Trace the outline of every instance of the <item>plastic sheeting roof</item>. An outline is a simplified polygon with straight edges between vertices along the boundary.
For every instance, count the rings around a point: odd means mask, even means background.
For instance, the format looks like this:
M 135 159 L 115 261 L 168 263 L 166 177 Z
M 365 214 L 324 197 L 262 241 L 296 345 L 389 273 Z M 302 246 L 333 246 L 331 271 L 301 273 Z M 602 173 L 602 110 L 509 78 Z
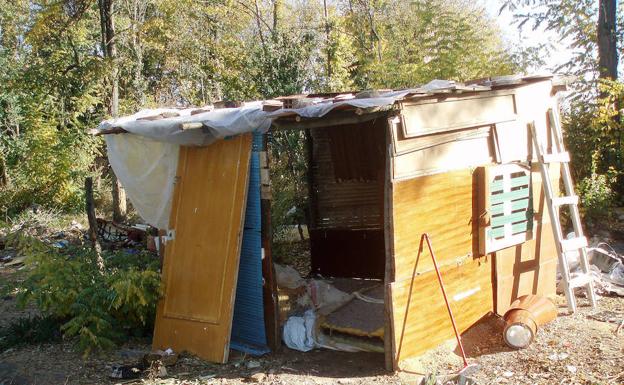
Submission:
M 336 94 L 319 97 L 312 95 L 302 95 L 283 98 L 275 104 L 258 101 L 247 103 L 238 108 L 215 109 L 211 106 L 202 109 L 192 108 L 180 109 L 174 108 L 146 109 L 132 115 L 102 122 L 94 132 L 101 134 L 127 132 L 135 135 L 106 135 L 108 157 L 112 168 L 126 190 L 128 197 L 143 219 L 148 223 L 161 229 L 167 229 L 178 159 L 179 145 L 195 145 L 204 146 L 228 136 L 249 132 L 267 132 L 274 120 L 291 120 L 295 118 L 320 118 L 333 111 L 362 109 L 362 113 L 391 109 L 397 101 L 417 99 L 434 95 L 486 91 L 499 88 L 512 87 L 535 81 L 550 79 L 552 75 L 516 76 L 483 79 L 465 84 L 442 80 L 435 80 L 419 88 L 382 92 L 365 92 L 358 94 Z M 299 108 L 288 108 L 293 100 Z M 265 111 L 270 107 L 277 107 L 272 111 Z
M 283 97 L 282 100 L 295 99 L 300 102 L 298 108 L 280 108 L 274 111 L 265 111 L 266 103 L 259 101 L 244 103 L 242 107 L 215 109 L 211 105 L 202 109 L 192 108 L 181 109 L 175 108 L 145 109 L 133 115 L 104 121 L 98 126 L 97 131 L 104 133 L 114 128 L 161 142 L 166 142 L 181 145 L 206 145 L 228 136 L 254 131 L 265 132 L 270 128 L 273 120 L 290 117 L 313 118 L 320 118 L 335 110 L 351 110 L 356 109 L 369 110 L 390 109 L 398 100 L 409 100 L 433 95 L 466 92 L 482 92 L 497 88 L 519 85 L 532 81 L 552 78 L 552 75 L 539 75 L 525 76 L 516 75 L 503 77 L 484 79 L 467 84 L 444 80 L 434 80 L 421 87 L 380 93 L 339 94 L 335 97 L 313 97 L 302 95 L 295 97 Z M 189 124 L 198 124 L 203 129 L 188 129 Z

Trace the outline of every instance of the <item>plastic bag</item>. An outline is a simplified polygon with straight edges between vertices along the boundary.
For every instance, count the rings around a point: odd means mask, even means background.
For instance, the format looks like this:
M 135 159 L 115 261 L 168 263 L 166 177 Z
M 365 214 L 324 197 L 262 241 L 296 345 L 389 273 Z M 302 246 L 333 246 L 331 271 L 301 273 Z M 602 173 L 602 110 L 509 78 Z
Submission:
M 315 328 L 316 316 L 313 310 L 309 310 L 305 312 L 303 317 L 295 316 L 289 317 L 283 329 L 283 339 L 285 343 L 289 348 L 305 352 L 309 351 L 317 347 L 317 344 L 315 336 Z

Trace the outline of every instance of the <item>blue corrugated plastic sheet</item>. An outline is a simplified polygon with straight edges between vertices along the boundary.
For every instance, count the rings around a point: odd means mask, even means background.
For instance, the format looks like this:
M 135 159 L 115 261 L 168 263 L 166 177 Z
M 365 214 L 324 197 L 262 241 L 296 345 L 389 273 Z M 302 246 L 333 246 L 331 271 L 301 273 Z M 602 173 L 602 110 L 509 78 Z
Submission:
M 260 168 L 259 153 L 261 146 L 262 134 L 254 132 L 251 161 L 248 193 L 238 279 L 234 311 L 231 339 L 231 348 L 253 355 L 262 355 L 270 351 L 267 345 L 264 320 L 262 276 L 261 235 L 260 184 Z

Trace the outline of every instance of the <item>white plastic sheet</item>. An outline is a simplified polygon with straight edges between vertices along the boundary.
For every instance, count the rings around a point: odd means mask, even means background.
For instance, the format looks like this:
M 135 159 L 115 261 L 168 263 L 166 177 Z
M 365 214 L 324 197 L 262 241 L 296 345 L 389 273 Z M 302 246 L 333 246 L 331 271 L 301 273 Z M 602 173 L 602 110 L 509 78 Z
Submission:
M 178 159 L 179 146 L 172 143 L 159 142 L 137 135 L 107 135 L 106 138 L 109 161 L 115 173 L 126 191 L 128 198 L 139 214 L 147 223 L 161 229 L 167 229 Z
M 141 110 L 137 114 L 104 121 L 99 125 L 97 129 L 106 129 L 114 127 L 120 127 L 133 134 L 149 138 L 156 141 L 185 145 L 191 145 L 204 146 L 224 137 L 254 131 L 266 132 L 270 128 L 271 120 L 267 113 L 263 111 L 261 102 L 250 102 L 239 108 L 227 108 L 208 111 L 192 115 L 197 108 L 177 109 L 170 108 L 150 109 Z M 184 123 L 196 123 L 200 122 L 207 126 L 207 130 L 200 129 L 182 130 L 180 126 Z M 180 116 L 155 120 L 139 120 L 143 118 L 155 116 L 165 113 L 175 113 Z

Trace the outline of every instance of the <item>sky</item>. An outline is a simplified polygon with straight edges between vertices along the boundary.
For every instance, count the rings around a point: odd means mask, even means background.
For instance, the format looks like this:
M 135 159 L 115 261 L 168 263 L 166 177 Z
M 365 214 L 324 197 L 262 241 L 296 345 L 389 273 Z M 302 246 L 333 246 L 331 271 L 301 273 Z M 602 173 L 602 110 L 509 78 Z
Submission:
M 502 4 L 502 0 L 482 0 L 482 1 L 491 17 L 495 19 L 504 35 L 507 40 L 525 47 L 529 47 L 548 42 L 553 45 L 553 49 L 549 52 L 549 56 L 545 58 L 546 66 L 542 68 L 535 68 L 533 72 L 548 72 L 568 61 L 571 55 L 569 50 L 563 45 L 559 43 L 556 35 L 552 32 L 546 32 L 542 30 L 533 31 L 531 27 L 527 25 L 520 31 L 514 23 L 512 13 L 506 10 L 499 14 Z

